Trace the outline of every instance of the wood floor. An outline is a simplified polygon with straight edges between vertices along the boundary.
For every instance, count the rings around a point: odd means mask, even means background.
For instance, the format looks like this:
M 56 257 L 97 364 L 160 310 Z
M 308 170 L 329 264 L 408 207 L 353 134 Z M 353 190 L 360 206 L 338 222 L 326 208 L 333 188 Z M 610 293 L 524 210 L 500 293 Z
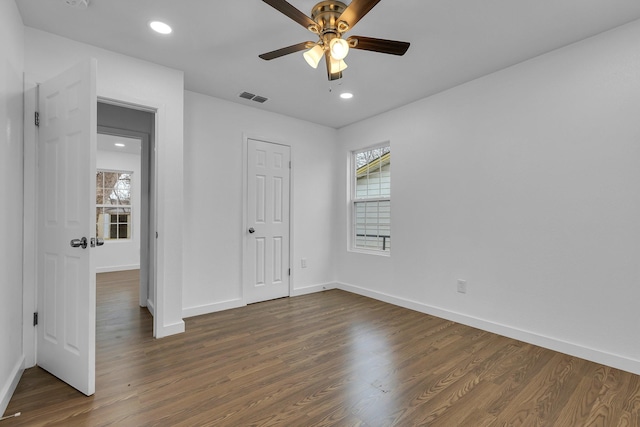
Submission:
M 137 306 L 137 276 L 122 272 L 99 275 L 97 321 L 97 363 L 96 394 L 88 398 L 38 368 L 26 370 L 6 413 L 22 412 L 20 417 L 0 422 L 0 427 L 53 425 L 66 426 L 444 426 L 615 426 L 640 427 L 640 377 L 632 374 L 377 301 L 338 290 L 266 302 L 186 320 L 186 333 L 158 340 L 151 338 L 152 320 L 147 311 Z

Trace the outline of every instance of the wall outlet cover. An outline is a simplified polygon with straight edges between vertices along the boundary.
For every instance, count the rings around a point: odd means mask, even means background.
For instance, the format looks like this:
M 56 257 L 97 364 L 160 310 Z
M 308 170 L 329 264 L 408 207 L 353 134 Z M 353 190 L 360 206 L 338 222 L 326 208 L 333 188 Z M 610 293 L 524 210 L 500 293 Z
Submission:
M 457 292 L 462 293 L 466 293 L 467 291 L 467 284 L 466 280 L 458 279 L 457 282 Z

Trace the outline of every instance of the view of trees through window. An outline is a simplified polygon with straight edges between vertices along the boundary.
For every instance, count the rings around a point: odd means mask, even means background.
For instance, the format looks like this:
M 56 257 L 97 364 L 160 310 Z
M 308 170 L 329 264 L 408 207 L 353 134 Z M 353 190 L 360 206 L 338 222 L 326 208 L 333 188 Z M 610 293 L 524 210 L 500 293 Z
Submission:
M 131 186 L 132 172 L 122 171 L 116 171 L 98 170 L 96 176 L 96 233 L 97 237 L 107 240 L 116 239 L 131 239 Z
M 353 199 L 353 248 L 390 252 L 391 246 L 391 232 L 390 225 L 391 205 L 390 158 L 391 154 L 389 145 L 353 152 L 354 164 L 354 175 L 355 179 Z

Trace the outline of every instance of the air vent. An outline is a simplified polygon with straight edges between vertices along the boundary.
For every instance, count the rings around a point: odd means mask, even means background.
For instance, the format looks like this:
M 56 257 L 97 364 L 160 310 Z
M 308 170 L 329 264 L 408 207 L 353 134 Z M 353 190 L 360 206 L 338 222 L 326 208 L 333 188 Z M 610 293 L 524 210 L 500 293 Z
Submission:
M 239 94 L 239 97 L 244 99 L 251 100 L 256 101 L 254 102 L 262 103 L 267 102 L 268 98 L 258 95 L 253 94 L 248 92 L 243 92 Z
M 86 9 L 88 6 L 89 0 L 65 0 L 65 3 L 69 6 L 81 9 Z
M 250 100 L 254 98 L 257 95 L 247 92 L 243 92 L 239 94 L 239 97 L 242 98 Z

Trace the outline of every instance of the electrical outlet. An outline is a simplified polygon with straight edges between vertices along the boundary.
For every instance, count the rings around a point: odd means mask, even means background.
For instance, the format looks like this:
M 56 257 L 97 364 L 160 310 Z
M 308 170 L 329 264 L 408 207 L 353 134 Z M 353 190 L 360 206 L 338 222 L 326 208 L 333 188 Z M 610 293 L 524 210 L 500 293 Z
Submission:
M 302 258 L 301 261 L 301 268 L 307 268 L 307 260 L 306 258 Z
M 467 291 L 467 284 L 466 280 L 458 279 L 457 282 L 457 292 L 465 294 Z

